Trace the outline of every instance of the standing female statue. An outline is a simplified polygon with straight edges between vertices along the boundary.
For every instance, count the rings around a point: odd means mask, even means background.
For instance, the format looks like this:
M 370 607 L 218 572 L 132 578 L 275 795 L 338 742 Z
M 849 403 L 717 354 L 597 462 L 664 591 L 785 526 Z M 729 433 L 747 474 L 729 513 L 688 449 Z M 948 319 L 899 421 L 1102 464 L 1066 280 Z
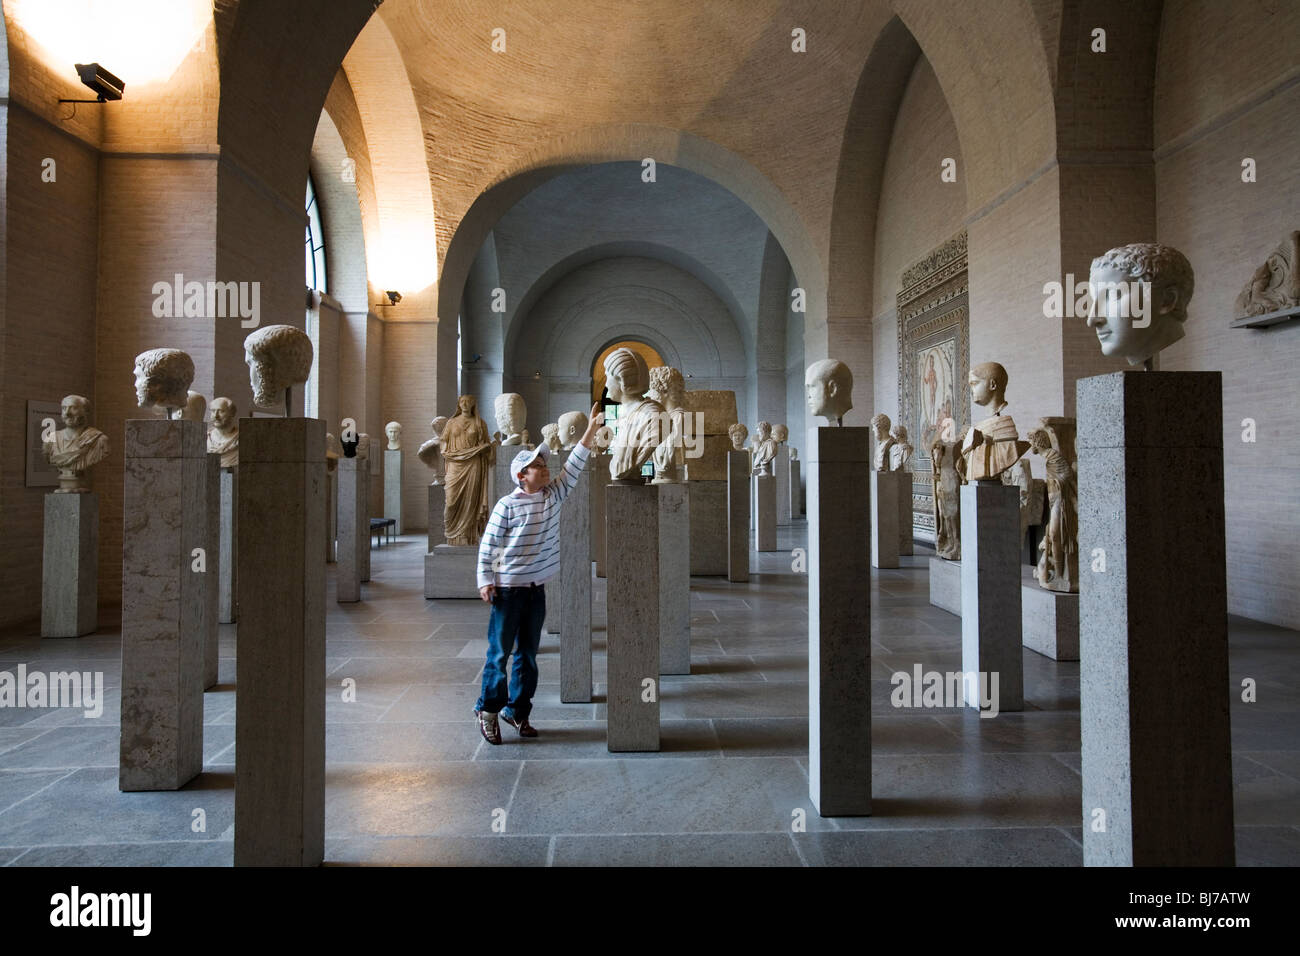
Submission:
M 452 545 L 473 546 L 477 544 L 484 530 L 489 516 L 488 485 L 491 468 L 495 461 L 495 448 L 485 422 L 478 416 L 475 396 L 463 394 L 458 400 L 458 413 L 447 421 L 441 436 L 441 450 L 445 465 L 446 501 L 444 511 L 445 540 Z

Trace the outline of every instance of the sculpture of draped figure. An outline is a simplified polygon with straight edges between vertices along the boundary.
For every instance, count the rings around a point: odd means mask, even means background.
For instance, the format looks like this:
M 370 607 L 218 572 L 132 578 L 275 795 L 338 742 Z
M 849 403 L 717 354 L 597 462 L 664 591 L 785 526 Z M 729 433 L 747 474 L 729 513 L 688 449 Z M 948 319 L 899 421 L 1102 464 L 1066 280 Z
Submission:
M 445 465 L 444 483 L 446 488 L 444 522 L 446 541 L 453 545 L 472 546 L 477 544 L 483 533 L 489 516 L 488 487 L 491 468 L 495 461 L 495 446 L 491 439 L 486 423 L 478 416 L 476 398 L 471 395 L 461 395 L 458 400 L 458 413 L 447 421 L 441 436 L 441 450 Z

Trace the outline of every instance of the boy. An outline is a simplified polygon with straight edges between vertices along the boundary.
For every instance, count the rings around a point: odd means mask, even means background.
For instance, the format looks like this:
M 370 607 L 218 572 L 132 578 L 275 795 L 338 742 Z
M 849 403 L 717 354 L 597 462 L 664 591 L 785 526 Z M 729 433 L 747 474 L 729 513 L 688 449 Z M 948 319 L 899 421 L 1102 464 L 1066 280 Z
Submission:
M 547 464 L 549 450 L 544 442 L 533 450 L 522 450 L 514 457 L 511 470 L 520 486 L 497 502 L 479 544 L 477 577 L 481 599 L 492 604 L 488 633 L 488 647 L 481 692 L 474 709 L 482 736 L 493 746 L 501 743 L 498 715 L 518 730 L 521 737 L 534 738 L 538 735 L 528 720 L 538 678 L 536 659 L 545 612 L 544 582 L 559 572 L 559 519 L 561 504 L 575 485 L 587 461 L 595 434 L 605 418 L 594 404 L 585 433 L 570 453 L 561 476 L 551 481 Z M 514 660 L 507 696 L 506 660 L 514 647 Z

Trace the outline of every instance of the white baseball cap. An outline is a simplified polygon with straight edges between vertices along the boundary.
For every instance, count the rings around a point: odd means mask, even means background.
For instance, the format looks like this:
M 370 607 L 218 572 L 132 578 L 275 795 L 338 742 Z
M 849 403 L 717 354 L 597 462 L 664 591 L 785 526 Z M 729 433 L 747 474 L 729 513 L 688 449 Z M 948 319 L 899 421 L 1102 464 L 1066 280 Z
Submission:
M 516 483 L 520 484 L 518 477 L 520 473 L 536 460 L 540 458 L 545 465 L 548 457 L 548 446 L 542 441 L 532 450 L 526 449 L 522 450 L 514 457 L 511 467 L 511 474 L 516 478 Z

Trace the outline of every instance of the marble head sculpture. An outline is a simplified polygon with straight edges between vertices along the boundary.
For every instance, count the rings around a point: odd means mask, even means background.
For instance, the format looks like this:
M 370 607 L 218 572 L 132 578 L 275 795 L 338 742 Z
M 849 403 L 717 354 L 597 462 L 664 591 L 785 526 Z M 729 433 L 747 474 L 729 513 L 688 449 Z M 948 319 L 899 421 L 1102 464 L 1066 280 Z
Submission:
M 772 437 L 772 425 L 765 421 L 759 421 L 756 426 L 754 439 L 752 445 L 752 470 L 755 475 L 764 476 L 772 475 L 769 465 L 775 456 L 777 451 L 777 443 Z
M 552 452 L 556 452 L 562 450 L 562 443 L 558 435 L 559 427 L 558 423 L 548 423 L 542 427 L 543 445 Z
M 46 460 L 59 470 L 59 486 L 55 493 L 85 493 L 90 490 L 85 480 L 85 472 L 105 458 L 110 450 L 107 435 L 88 425 L 90 406 L 89 400 L 80 395 L 68 395 L 61 402 L 61 416 L 64 428 L 51 434 L 49 440 L 43 440 L 42 449 Z
M 210 428 L 207 438 L 207 452 L 221 454 L 221 468 L 232 468 L 238 466 L 238 430 L 237 407 L 231 399 L 224 397 L 217 397 L 211 404 L 212 415 Z
M 823 417 L 841 426 L 843 415 L 852 408 L 852 375 L 847 365 L 837 360 L 826 359 L 814 363 L 806 370 L 805 387 L 807 407 L 814 416 Z
M 654 450 L 662 441 L 661 427 L 664 408 L 657 402 L 644 397 L 649 384 L 648 368 L 643 356 L 622 346 L 610 353 L 604 362 L 609 400 L 621 403 L 618 432 L 611 448 L 610 474 L 613 480 L 639 480 L 642 465 L 650 458 Z
M 201 422 L 205 420 L 207 409 L 207 401 L 201 393 L 191 390 L 187 394 L 185 406 L 181 411 L 181 419 Z
M 568 411 L 559 416 L 558 423 L 559 435 L 563 449 L 571 449 L 579 442 L 587 427 L 588 417 L 583 411 Z
M 655 472 L 654 483 L 675 483 L 685 479 L 685 446 L 687 422 L 683 405 L 685 398 L 684 378 L 680 370 L 666 365 L 649 370 L 649 397 L 662 405 L 666 413 L 663 442 L 653 453 Z
M 789 432 L 788 427 L 784 424 L 775 424 L 772 428 L 772 437 L 778 444 L 782 444 L 788 442 Z
M 188 399 L 188 390 L 194 379 L 195 369 L 191 357 L 181 350 L 166 348 L 156 348 L 141 353 L 136 357 L 134 369 L 137 400 L 140 408 L 163 407 L 169 415 L 174 410 L 184 407 Z
M 1114 248 L 1092 261 L 1089 281 L 1091 302 L 1087 324 L 1095 330 L 1104 356 L 1123 356 L 1131 366 L 1143 363 L 1148 369 L 1159 352 L 1183 337 L 1188 304 L 1194 290 L 1193 270 L 1185 255 L 1171 247 L 1155 243 L 1135 243 Z
M 975 405 L 992 407 L 994 414 L 980 421 L 968 431 L 961 448 L 967 480 L 985 480 L 998 479 L 1002 473 L 1013 466 L 1029 448 L 1028 442 L 1020 441 L 1013 418 L 1002 413 L 1007 406 L 1005 398 L 1008 376 L 1004 367 L 997 362 L 987 362 L 970 368 L 968 379 L 972 400 Z
M 890 470 L 898 471 L 904 469 L 914 450 L 909 441 L 908 431 L 905 425 L 897 422 L 892 428 L 890 432 L 893 443 L 890 449 Z
M 891 422 L 889 416 L 883 413 L 879 413 L 872 417 L 871 424 L 875 445 L 873 464 L 876 471 L 888 471 L 892 468 L 890 454 L 894 441 L 890 434 Z
M 728 434 L 732 443 L 733 450 L 740 451 L 744 449 L 744 444 L 748 437 L 748 428 L 742 423 L 732 423 L 728 428 Z
M 401 446 L 401 437 L 402 427 L 400 423 L 395 421 L 390 421 L 385 427 L 385 432 L 387 439 L 387 450 L 400 450 Z
M 526 422 L 526 406 L 522 395 L 515 393 L 503 393 L 494 399 L 494 412 L 498 430 L 504 436 L 501 440 L 501 445 L 528 445 L 528 435 L 524 427 Z
M 417 457 L 434 472 L 431 485 L 439 485 L 443 483 L 443 462 L 440 450 L 442 434 L 448 420 L 445 416 L 437 416 L 432 420 L 431 425 L 434 437 L 421 445 L 417 451 Z
M 293 386 L 303 384 L 310 374 L 313 356 L 313 347 L 307 334 L 293 326 L 279 324 L 262 327 L 244 338 L 245 359 L 250 371 L 250 381 L 256 406 L 271 407 L 284 400 L 286 418 L 290 413 L 288 390 Z

